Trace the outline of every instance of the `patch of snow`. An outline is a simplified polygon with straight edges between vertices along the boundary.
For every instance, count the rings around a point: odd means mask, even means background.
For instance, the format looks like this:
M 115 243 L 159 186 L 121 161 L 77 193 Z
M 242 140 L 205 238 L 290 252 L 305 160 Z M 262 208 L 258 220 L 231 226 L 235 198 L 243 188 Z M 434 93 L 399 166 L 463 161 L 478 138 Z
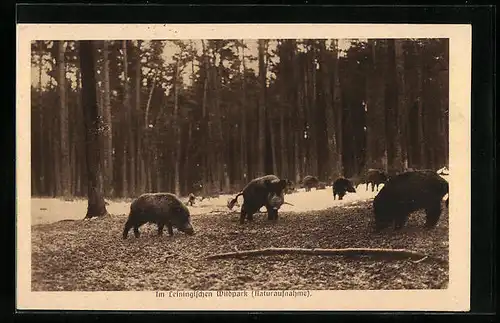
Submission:
M 449 175 L 449 171 L 448 167 L 445 166 L 443 167 L 437 171 L 438 174 L 443 175 Z
M 281 207 L 280 212 L 303 212 L 321 210 L 336 206 L 346 206 L 363 200 L 367 200 L 373 198 L 377 192 L 366 191 L 364 185 L 359 185 L 356 193 L 348 193 L 343 200 L 334 200 L 331 186 L 327 186 L 325 190 L 318 190 L 312 189 L 309 193 L 301 189 L 294 193 L 285 195 L 285 201 L 294 205 L 285 204 Z M 85 216 L 87 209 L 87 200 L 81 199 L 70 201 L 66 201 L 54 198 L 31 198 L 31 225 L 51 223 L 67 219 L 78 220 L 82 220 Z M 202 201 L 197 200 L 193 206 L 188 206 L 191 213 L 194 216 L 219 212 L 239 212 L 241 204 L 243 203 L 243 197 L 238 197 L 238 202 L 231 211 L 227 207 L 228 200 L 234 198 L 235 195 L 221 195 L 215 198 L 207 198 Z M 107 211 L 112 215 L 128 215 L 130 207 L 130 202 L 122 201 L 114 201 L 108 200 Z M 187 198 L 181 198 L 182 202 L 187 202 Z M 262 207 L 260 211 L 264 212 L 266 208 Z
M 285 201 L 293 205 L 284 204 L 279 211 L 293 213 L 300 212 L 317 211 L 340 206 L 348 208 L 355 208 L 358 202 L 371 200 L 375 197 L 378 191 L 371 192 L 371 187 L 366 190 L 366 184 L 360 184 L 356 189 L 356 193 L 347 193 L 342 200 L 333 200 L 332 186 L 327 186 L 326 189 L 320 190 L 313 189 L 307 193 L 302 187 L 296 192 L 285 195 Z M 54 198 L 34 198 L 31 199 L 31 225 L 51 223 L 67 219 L 78 220 L 82 220 L 85 216 L 87 209 L 87 199 L 77 199 L 73 201 L 66 201 Z M 222 213 L 239 212 L 243 199 L 242 195 L 238 198 L 238 202 L 231 211 L 227 208 L 227 201 L 231 199 L 237 194 L 232 195 L 221 195 L 215 198 L 207 198 L 202 201 L 196 199 L 195 204 L 188 207 L 192 215 L 197 216 L 205 215 L 209 216 L 215 213 Z M 107 200 L 109 204 L 106 207 L 108 212 L 113 216 L 128 216 L 130 208 L 131 201 L 117 201 Z M 442 175 L 449 183 L 450 175 Z M 180 199 L 187 204 L 187 196 Z M 382 189 L 383 185 L 379 185 L 379 192 Z M 264 212 L 266 208 L 262 207 L 260 211 Z

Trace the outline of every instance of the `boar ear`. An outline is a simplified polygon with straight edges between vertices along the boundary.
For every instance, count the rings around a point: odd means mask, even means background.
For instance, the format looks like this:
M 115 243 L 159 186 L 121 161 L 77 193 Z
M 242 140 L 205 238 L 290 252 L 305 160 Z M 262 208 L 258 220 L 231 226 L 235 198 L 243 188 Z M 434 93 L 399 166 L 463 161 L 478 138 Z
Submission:
M 284 190 L 287 186 L 288 181 L 284 179 L 282 179 L 276 184 L 280 191 Z
M 264 179 L 264 183 L 265 187 L 269 190 L 272 190 L 273 186 L 276 182 L 271 180 L 267 180 L 269 179 L 265 180 Z
M 267 189 L 271 190 L 272 191 L 278 190 L 280 191 L 286 188 L 286 180 L 282 180 L 284 179 L 280 180 L 267 180 L 264 182 Z

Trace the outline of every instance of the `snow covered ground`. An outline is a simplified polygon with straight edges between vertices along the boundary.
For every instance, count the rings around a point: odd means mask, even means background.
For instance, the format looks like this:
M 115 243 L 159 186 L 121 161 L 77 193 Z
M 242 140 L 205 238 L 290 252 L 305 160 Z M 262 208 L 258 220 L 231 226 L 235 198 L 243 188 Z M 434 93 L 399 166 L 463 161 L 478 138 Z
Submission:
M 309 192 L 305 192 L 303 188 L 291 194 L 285 195 L 285 201 L 294 205 L 283 205 L 280 212 L 305 212 L 315 210 L 320 210 L 341 205 L 348 205 L 356 202 L 373 198 L 377 192 L 366 191 L 365 185 L 359 185 L 356 193 L 348 193 L 341 201 L 333 199 L 332 190 L 331 186 L 323 190 L 317 190 L 313 189 Z M 81 219 L 85 216 L 87 208 L 87 199 L 81 199 L 70 201 L 54 198 L 32 198 L 31 202 L 32 212 L 32 225 L 40 224 L 51 223 L 67 219 Z M 227 207 L 227 201 L 236 195 L 222 195 L 216 198 L 212 198 L 201 201 L 197 200 L 194 206 L 188 206 L 192 215 L 210 214 L 214 212 L 231 212 Z M 115 215 L 128 215 L 130 205 L 130 201 L 108 201 L 107 209 L 110 214 Z M 236 205 L 232 211 L 238 211 L 240 206 Z M 242 203 L 244 197 L 239 197 L 237 202 Z M 187 198 L 181 198 L 183 201 Z
M 365 183 L 357 186 L 356 193 L 348 193 L 343 200 L 334 200 L 331 186 L 327 186 L 325 190 L 317 190 L 313 189 L 309 192 L 305 192 L 303 188 L 291 194 L 285 195 L 285 201 L 294 205 L 283 205 L 280 212 L 303 212 L 321 210 L 337 206 L 349 207 L 358 202 L 372 199 L 376 196 L 377 191 L 372 192 L 370 186 L 367 192 Z M 51 223 L 68 219 L 79 220 L 84 218 L 87 208 L 87 199 L 80 199 L 72 201 L 66 201 L 54 198 L 31 198 L 31 225 Z M 235 196 L 233 195 L 222 195 L 217 198 L 206 199 L 202 201 L 197 200 L 194 206 L 188 206 L 192 215 L 198 215 L 223 212 L 231 212 L 227 207 L 227 201 Z M 130 201 L 114 201 L 108 200 L 107 210 L 112 215 L 128 215 L 130 206 Z M 238 204 L 233 208 L 232 212 L 238 212 L 239 208 Z M 449 175 L 440 175 L 444 178 L 449 181 Z M 243 203 L 243 197 L 238 197 L 238 202 Z M 180 198 L 186 202 L 187 198 Z M 379 185 L 379 190 L 384 186 Z M 262 212 L 266 209 L 262 207 Z

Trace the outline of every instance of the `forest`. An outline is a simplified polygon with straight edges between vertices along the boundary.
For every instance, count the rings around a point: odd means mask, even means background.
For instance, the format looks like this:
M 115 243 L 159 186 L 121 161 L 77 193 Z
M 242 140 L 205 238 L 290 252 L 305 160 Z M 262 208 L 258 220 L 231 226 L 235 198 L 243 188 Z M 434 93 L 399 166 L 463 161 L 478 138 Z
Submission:
M 448 165 L 448 87 L 449 45 L 447 39 L 348 39 L 349 46 L 341 48 L 337 39 L 264 39 L 255 40 L 205 39 L 201 40 L 120 40 L 92 41 L 97 106 L 98 160 L 96 173 L 104 196 L 110 198 L 135 197 L 145 192 L 170 192 L 184 196 L 190 193 L 194 183 L 203 183 L 203 194 L 235 193 L 254 177 L 270 173 L 298 182 L 306 175 L 313 175 L 328 183 L 339 176 L 356 177 L 370 168 L 384 169 L 391 174 L 408 169 L 437 169 Z M 32 41 L 31 133 L 31 196 L 67 197 L 88 195 L 87 167 L 84 100 L 78 41 Z M 172 55 L 164 55 L 167 47 Z

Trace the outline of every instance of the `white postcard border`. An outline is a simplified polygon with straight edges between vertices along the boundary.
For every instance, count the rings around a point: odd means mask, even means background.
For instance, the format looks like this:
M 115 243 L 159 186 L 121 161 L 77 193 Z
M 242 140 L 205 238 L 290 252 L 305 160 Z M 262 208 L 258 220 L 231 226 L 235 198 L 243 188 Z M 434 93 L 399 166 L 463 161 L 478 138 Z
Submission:
M 288 310 L 350 310 L 397 311 L 468 311 L 470 307 L 470 159 L 471 47 L 471 25 L 433 24 L 417 25 L 397 24 L 192 24 L 31 24 L 17 24 L 17 79 L 16 162 L 17 203 L 16 226 L 17 241 L 16 270 L 16 300 L 18 309 L 81 310 Z M 450 172 L 456 180 L 450 182 L 449 253 L 449 288 L 444 290 L 418 290 L 376 291 L 372 290 L 310 291 L 310 297 L 197 297 L 156 297 L 155 292 L 31 292 L 31 230 L 30 121 L 30 86 L 31 82 L 30 45 L 31 40 L 170 39 L 238 39 L 325 38 L 329 39 L 374 38 L 450 38 L 450 64 L 449 68 L 450 86 Z

